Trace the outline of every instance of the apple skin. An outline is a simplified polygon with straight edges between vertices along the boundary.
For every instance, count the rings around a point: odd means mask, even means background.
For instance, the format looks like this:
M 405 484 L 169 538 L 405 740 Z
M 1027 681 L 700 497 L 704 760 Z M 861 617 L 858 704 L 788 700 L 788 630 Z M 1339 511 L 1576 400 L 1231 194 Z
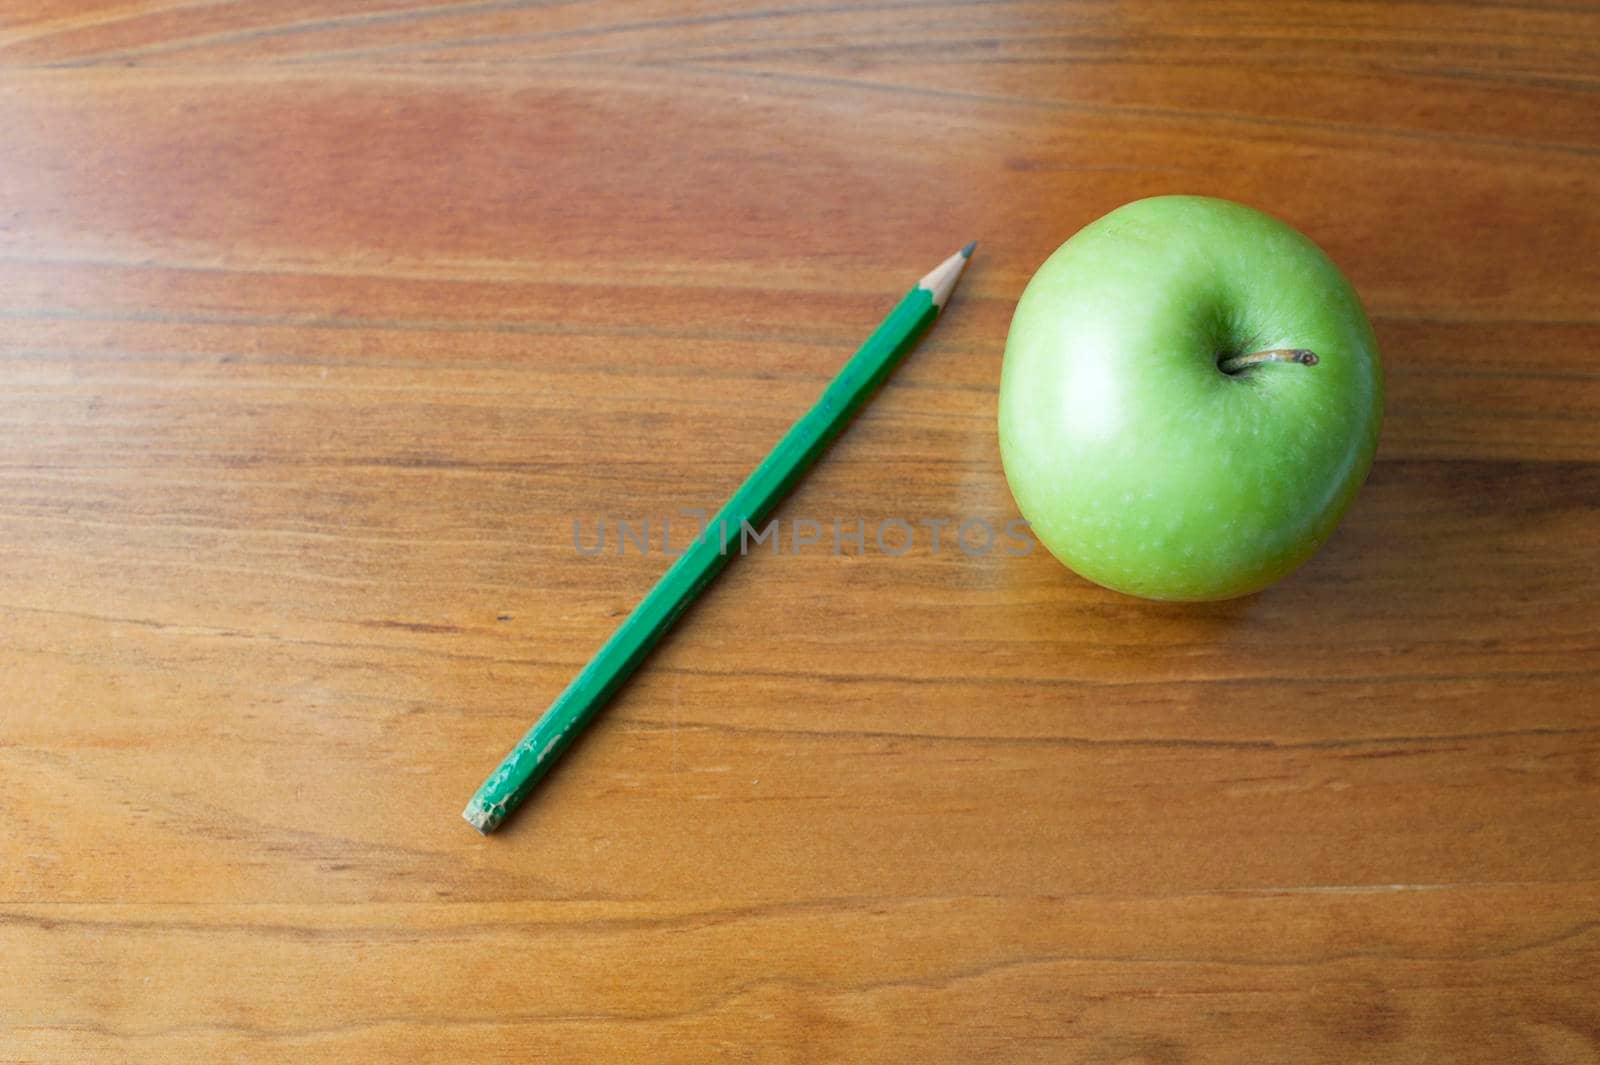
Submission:
M 1308 559 L 1329 536 L 1367 474 L 1378 442 L 1384 382 L 1374 333 L 1352 287 L 1322 251 L 1299 232 L 1267 214 L 1223 199 L 1165 195 L 1124 205 L 1080 230 L 1039 268 L 1019 300 L 1006 345 L 999 399 L 999 438 L 1005 473 L 1016 503 L 1037 537 L 1057 559 L 1085 578 L 1122 593 L 1159 600 L 1201 601 L 1245 596 L 1282 578 Z M 1268 349 L 1309 349 L 1317 363 L 1265 362 L 1228 374 L 1219 367 L 1220 359 Z

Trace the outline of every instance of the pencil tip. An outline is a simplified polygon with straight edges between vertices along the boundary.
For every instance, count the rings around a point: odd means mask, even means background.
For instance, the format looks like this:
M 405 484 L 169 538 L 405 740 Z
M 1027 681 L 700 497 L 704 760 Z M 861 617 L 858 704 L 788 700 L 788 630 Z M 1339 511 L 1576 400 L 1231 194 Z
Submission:
M 933 305 L 942 308 L 955 286 L 957 281 L 967 265 L 977 242 L 972 242 L 936 267 L 919 282 L 919 287 L 931 293 Z

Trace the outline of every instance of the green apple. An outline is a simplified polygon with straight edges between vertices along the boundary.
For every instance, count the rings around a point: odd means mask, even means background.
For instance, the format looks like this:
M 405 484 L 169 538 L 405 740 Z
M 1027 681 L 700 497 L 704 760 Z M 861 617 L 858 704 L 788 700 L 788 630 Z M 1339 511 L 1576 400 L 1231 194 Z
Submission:
M 1016 502 L 1038 539 L 1063 563 L 1089 580 L 1128 594 L 1163 600 L 1213 600 L 1254 593 L 1297 568 L 1327 539 L 1367 474 L 1377 445 L 1382 405 L 1382 372 L 1373 331 L 1351 285 L 1322 251 L 1298 231 L 1265 214 L 1227 200 L 1167 195 L 1126 204 L 1082 229 L 1043 263 L 1021 297 L 1008 335 L 1000 387 L 999 436 L 1005 473 Z

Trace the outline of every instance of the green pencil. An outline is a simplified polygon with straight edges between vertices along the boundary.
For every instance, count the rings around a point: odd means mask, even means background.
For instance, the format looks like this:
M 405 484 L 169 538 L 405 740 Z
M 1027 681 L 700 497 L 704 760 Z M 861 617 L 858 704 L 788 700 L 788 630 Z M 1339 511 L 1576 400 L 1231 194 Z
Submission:
M 953 290 L 976 244 L 969 244 L 921 279 L 839 372 L 812 409 L 798 421 L 727 502 L 694 543 L 673 564 L 594 657 L 518 743 L 469 801 L 462 816 L 484 835 L 493 831 L 525 798 L 693 600 L 727 564 L 730 544 L 738 543 L 744 522 L 758 527 L 891 372 L 935 318 Z

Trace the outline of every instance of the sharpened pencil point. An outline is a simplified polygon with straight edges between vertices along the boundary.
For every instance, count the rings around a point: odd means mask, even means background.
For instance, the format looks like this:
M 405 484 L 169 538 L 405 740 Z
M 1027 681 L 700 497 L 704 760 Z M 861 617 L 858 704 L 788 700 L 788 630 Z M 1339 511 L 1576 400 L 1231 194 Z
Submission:
M 919 282 L 919 287 L 928 291 L 935 306 L 941 308 L 946 303 L 969 259 L 976 242 L 972 242 L 937 266 Z

